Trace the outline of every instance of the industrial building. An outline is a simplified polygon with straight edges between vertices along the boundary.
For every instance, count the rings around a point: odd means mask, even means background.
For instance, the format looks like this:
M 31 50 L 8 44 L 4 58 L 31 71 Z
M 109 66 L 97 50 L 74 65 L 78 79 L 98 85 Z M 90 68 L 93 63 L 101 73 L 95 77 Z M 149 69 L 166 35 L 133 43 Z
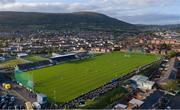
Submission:
M 151 90 L 153 87 L 155 83 L 156 82 L 150 81 L 149 82 L 148 77 L 140 75 L 136 75 L 134 76 L 129 80 L 132 82 L 133 86 L 134 85 L 138 88 L 144 90 Z

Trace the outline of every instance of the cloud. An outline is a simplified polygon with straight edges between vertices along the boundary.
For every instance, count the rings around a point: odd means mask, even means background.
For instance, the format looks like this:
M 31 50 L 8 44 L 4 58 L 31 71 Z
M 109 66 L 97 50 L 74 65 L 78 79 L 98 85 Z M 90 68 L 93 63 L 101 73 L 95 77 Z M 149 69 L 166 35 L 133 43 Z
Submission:
M 60 13 L 64 13 L 82 11 L 92 11 L 102 13 L 118 19 L 124 20 L 128 22 L 135 23 L 156 23 L 158 22 L 171 23 L 170 20 L 180 21 L 175 19 L 175 18 L 180 19 L 177 17 L 174 18 L 174 15 L 179 15 L 179 14 L 175 12 L 179 10 L 173 11 L 169 11 L 170 8 L 174 6 L 179 7 L 180 3 L 179 0 L 88 0 L 84 0 L 84 2 L 18 2 L 18 0 L 0 0 L 0 11 L 15 11 L 36 12 L 47 12 Z M 159 18 L 157 19 L 149 19 L 153 16 L 155 18 Z M 161 19 L 163 19 L 161 22 L 160 17 L 161 15 Z M 173 16 L 169 16 L 172 15 L 173 15 Z
M 123 11 L 123 12 L 127 10 L 128 13 L 125 14 L 131 14 L 130 11 L 136 11 L 140 10 L 145 7 L 147 8 L 149 7 L 156 6 L 161 4 L 168 3 L 171 1 L 176 1 L 174 0 L 90 0 L 86 2 L 87 1 L 80 3 L 82 2 L 75 2 L 71 3 L 63 2 L 56 2 L 58 3 L 52 2 L 35 2 L 31 3 L 31 2 L 26 3 L 28 2 L 21 3 L 23 2 L 18 2 L 15 0 L 0 0 L 1 5 L 0 6 L 0 10 L 17 11 L 30 11 L 49 12 L 60 12 L 64 11 L 65 12 L 80 11 L 84 11 L 88 10 L 104 12 L 108 12 L 112 13 L 114 11 Z
M 176 24 L 178 23 L 179 25 L 180 21 L 180 15 L 165 14 L 161 14 L 151 13 L 149 14 L 142 15 L 126 16 L 121 16 L 121 19 L 126 19 L 126 21 L 137 24 L 141 23 L 146 24 Z
M 137 7 L 141 8 L 144 7 L 148 8 L 149 7 L 156 6 L 167 5 L 167 4 L 169 5 L 175 3 L 175 4 L 180 0 L 90 0 L 92 4 L 93 3 L 96 4 L 100 4 L 104 6 L 115 6 L 124 7 L 128 6 L 133 7 Z
M 17 1 L 15 0 L 0 0 L 0 4 L 4 4 L 15 3 Z
M 148 6 L 154 6 L 166 3 L 162 1 L 164 1 L 165 0 L 128 0 L 128 4 L 135 6 L 143 6 L 141 7 Z M 168 0 L 166 0 L 167 3 Z
M 0 10 L 3 11 L 18 11 L 33 12 L 48 12 L 57 13 L 61 12 L 59 13 L 65 12 L 63 13 L 70 12 L 78 11 L 89 10 L 87 9 L 91 10 L 91 8 L 85 5 L 83 5 L 80 3 L 73 3 L 71 4 L 58 2 L 56 3 L 19 3 L 17 2 L 12 4 L 12 3 L 0 5 Z
M 85 3 L 75 2 L 71 3 L 67 2 L 50 2 L 52 0 L 50 0 L 47 2 L 49 0 L 46 0 L 46 2 L 35 2 L 36 1 L 30 2 L 18 2 L 18 0 L 0 0 L 0 11 L 16 11 L 33 12 L 45 12 L 56 13 L 60 13 L 64 12 L 65 13 L 79 11 L 87 11 L 85 10 L 89 11 L 94 9 L 92 8 L 96 8 L 95 7 Z

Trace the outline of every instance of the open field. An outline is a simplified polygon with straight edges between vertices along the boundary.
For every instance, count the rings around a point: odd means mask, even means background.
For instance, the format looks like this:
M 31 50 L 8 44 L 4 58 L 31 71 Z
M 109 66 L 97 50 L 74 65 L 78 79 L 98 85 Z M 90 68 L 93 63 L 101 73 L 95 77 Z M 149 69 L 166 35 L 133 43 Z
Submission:
M 49 59 L 45 58 L 38 56 L 29 56 L 22 58 L 28 61 L 35 62 L 46 60 L 47 60 Z
M 82 94 L 86 93 L 103 85 L 115 78 L 117 78 L 130 72 L 134 69 L 140 66 L 142 66 L 150 63 L 158 59 L 158 57 L 153 55 L 135 54 L 131 54 L 127 55 L 124 53 L 117 52 L 113 53 L 102 55 L 96 57 L 83 60 L 79 61 L 76 61 L 58 65 L 40 69 L 30 71 L 26 74 L 31 74 L 33 75 L 33 79 L 35 83 L 35 90 L 39 92 L 41 92 L 45 94 L 51 99 L 55 100 L 56 102 L 63 103 L 73 99 L 81 95 Z
M 0 63 L 0 67 L 2 68 L 15 67 L 16 65 L 21 64 L 27 63 L 28 62 L 22 59 L 12 59 L 14 60 L 5 61 L 7 62 Z

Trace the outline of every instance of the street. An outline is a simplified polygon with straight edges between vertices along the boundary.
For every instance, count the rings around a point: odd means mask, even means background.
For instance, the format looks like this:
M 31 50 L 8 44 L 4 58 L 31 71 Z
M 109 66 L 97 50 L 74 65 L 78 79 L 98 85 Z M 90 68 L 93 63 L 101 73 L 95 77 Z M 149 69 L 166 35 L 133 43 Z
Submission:
M 18 105 L 24 105 L 25 102 L 35 102 L 36 100 L 35 94 L 32 93 L 27 90 L 23 87 L 22 87 L 16 83 L 4 77 L 1 77 L 0 87 L 1 93 L 0 91 L 1 96 L 6 95 L 7 95 L 7 94 L 15 97 L 16 99 L 15 104 Z M 7 90 L 4 88 L 2 86 L 3 83 L 8 83 L 12 85 L 12 88 L 8 90 Z
M 156 78 L 155 81 L 159 84 L 165 83 L 167 81 L 171 79 L 171 80 L 175 80 L 176 78 L 176 73 L 174 69 L 175 62 L 175 58 L 171 58 L 167 63 L 167 65 L 166 63 L 164 69 L 165 69 L 167 70 L 163 70 L 161 73 L 161 74 L 160 78 Z

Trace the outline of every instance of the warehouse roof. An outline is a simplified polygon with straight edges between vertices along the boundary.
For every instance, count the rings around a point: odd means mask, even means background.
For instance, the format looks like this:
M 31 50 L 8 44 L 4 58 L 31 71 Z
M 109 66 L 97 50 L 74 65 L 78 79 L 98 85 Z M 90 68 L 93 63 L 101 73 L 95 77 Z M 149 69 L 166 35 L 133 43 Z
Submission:
M 144 82 L 148 80 L 148 77 L 140 75 L 136 75 L 132 77 L 131 80 L 136 81 L 140 81 Z

